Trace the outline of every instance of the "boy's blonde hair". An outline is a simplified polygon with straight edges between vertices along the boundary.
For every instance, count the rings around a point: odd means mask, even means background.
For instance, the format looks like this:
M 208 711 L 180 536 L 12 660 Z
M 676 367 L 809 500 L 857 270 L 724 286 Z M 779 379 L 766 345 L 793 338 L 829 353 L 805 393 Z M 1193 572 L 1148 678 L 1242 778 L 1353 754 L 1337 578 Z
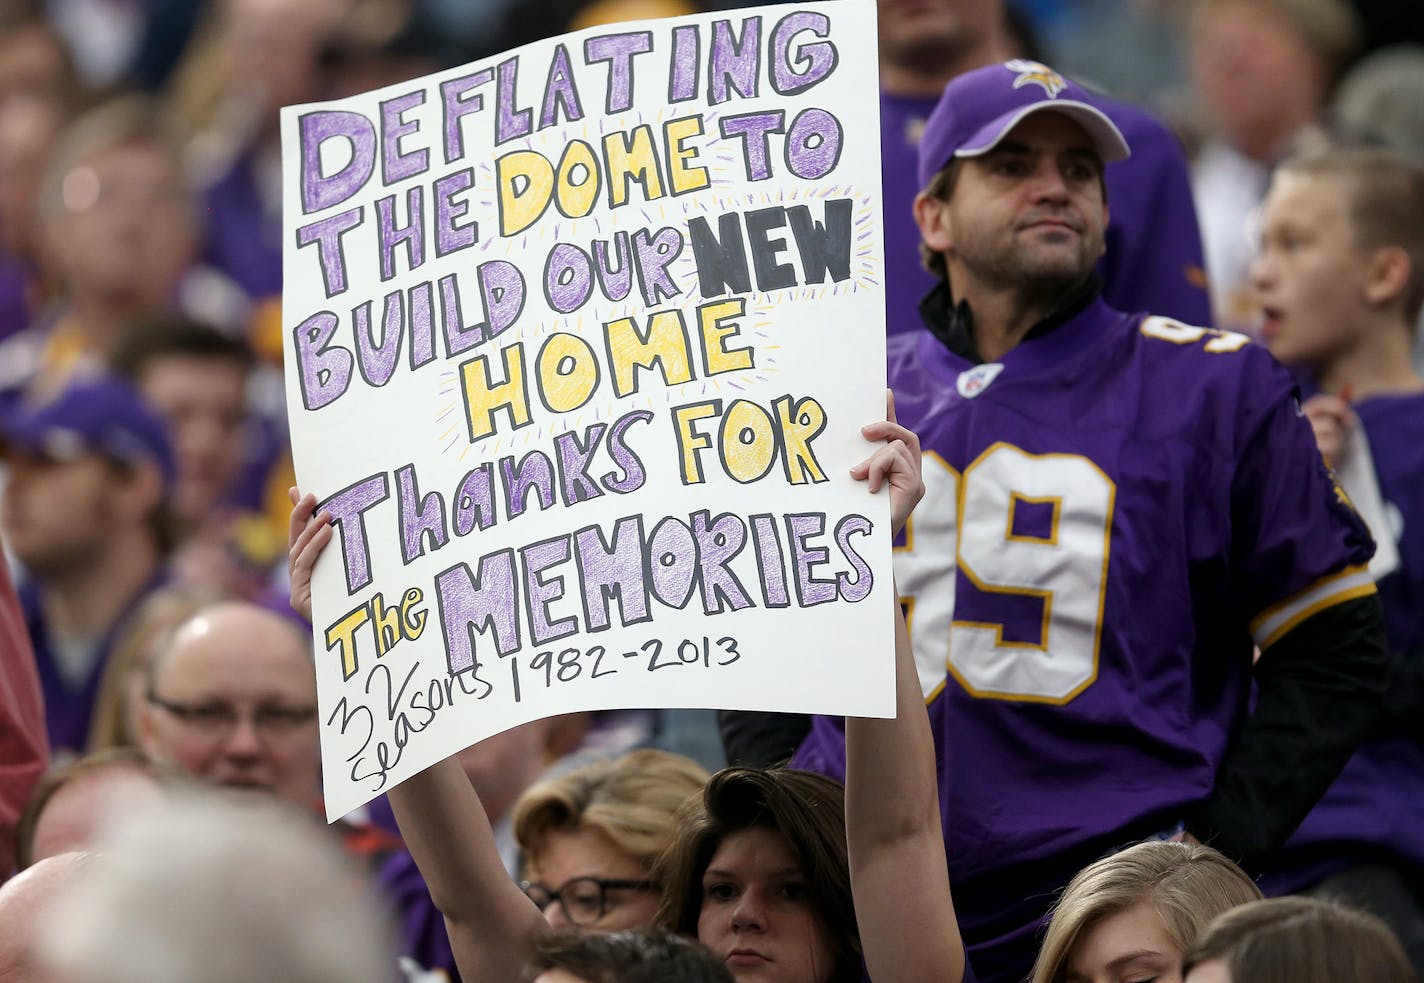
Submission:
M 588 828 L 599 831 L 631 857 L 650 869 L 657 856 L 672 842 L 677 831 L 679 806 L 704 786 L 710 774 L 700 764 L 683 756 L 655 749 L 638 749 L 611 761 L 597 762 L 535 784 L 521 795 L 513 809 L 513 832 L 523 851 L 536 858 L 550 834 Z
M 1101 920 L 1121 912 L 1144 900 L 1151 902 L 1169 936 L 1184 953 L 1214 917 L 1238 905 L 1262 898 L 1259 889 L 1238 866 L 1214 849 L 1202 845 L 1159 841 L 1143 842 L 1099 860 L 1081 870 L 1067 886 L 1056 905 L 1031 977 L 1032 983 L 1055 983 L 1063 978 L 1071 952 L 1083 935 Z
M 1353 229 L 1357 246 L 1362 251 L 1395 248 L 1403 250 L 1410 261 L 1410 276 L 1401 297 L 1405 318 L 1412 327 L 1424 306 L 1424 165 L 1390 151 L 1375 149 L 1331 149 L 1294 158 L 1280 165 L 1278 172 L 1337 181 L 1345 191 L 1342 204 L 1347 219 Z

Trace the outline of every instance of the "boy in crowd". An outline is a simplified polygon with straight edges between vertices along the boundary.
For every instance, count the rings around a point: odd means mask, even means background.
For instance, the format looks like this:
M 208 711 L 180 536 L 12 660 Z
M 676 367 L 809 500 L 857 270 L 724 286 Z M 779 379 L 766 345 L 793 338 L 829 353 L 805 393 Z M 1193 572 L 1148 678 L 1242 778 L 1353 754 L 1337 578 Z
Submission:
M 1308 890 L 1348 897 L 1382 916 L 1401 937 L 1418 971 L 1424 972 L 1424 830 L 1424 731 L 1419 730 L 1424 654 L 1424 384 L 1410 360 L 1416 322 L 1424 301 L 1424 166 L 1381 151 L 1334 151 L 1289 162 L 1276 171 L 1263 211 L 1261 251 L 1252 269 L 1252 287 L 1265 315 L 1261 335 L 1277 358 L 1311 374 L 1321 390 L 1304 405 L 1324 457 L 1338 468 L 1347 494 L 1356 468 L 1373 469 L 1383 506 L 1373 536 L 1396 544 L 1400 563 L 1390 573 L 1377 572 L 1389 644 L 1397 660 L 1389 696 L 1394 727 L 1360 750 L 1278 857 L 1264 886 L 1272 892 Z

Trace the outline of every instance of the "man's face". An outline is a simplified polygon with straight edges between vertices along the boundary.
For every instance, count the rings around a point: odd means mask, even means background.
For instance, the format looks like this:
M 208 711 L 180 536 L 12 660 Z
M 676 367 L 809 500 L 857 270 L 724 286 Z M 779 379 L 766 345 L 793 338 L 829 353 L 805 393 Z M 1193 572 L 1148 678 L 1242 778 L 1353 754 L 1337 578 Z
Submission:
M 1102 255 L 1108 215 L 1103 195 L 1101 160 L 1088 135 L 1075 121 L 1059 113 L 1043 111 L 1027 117 L 986 155 L 962 159 L 961 172 L 948 201 L 923 195 L 916 201 L 916 217 L 927 245 L 944 254 L 956 296 L 970 296 L 981 288 L 1052 294 L 1082 281 Z
M 168 354 L 155 359 L 145 368 L 137 384 L 145 400 L 166 420 L 175 450 L 177 477 L 172 498 L 177 518 L 189 524 L 206 517 L 231 488 L 242 466 L 247 368 L 234 360 Z
M 217 785 L 269 794 L 302 808 L 311 808 L 319 792 L 319 753 L 314 672 L 304 639 L 287 620 L 249 604 L 231 603 L 211 607 L 182 626 L 155 666 L 151 690 L 141 712 L 140 731 L 143 748 L 155 758 L 171 762 L 194 777 Z
M 71 170 L 62 180 L 62 212 L 48 223 L 46 246 L 71 285 L 86 292 L 136 297 L 154 305 L 163 304 L 192 257 L 196 242 L 189 196 L 177 161 L 162 147 L 136 142 L 109 148 Z
M 17 557 L 38 578 L 57 576 L 94 562 L 114 532 L 116 483 L 126 479 L 98 454 L 84 454 L 71 461 L 59 461 L 18 450 L 7 459 L 8 482 L 0 499 L 0 520 L 6 539 Z
M 914 63 L 929 57 L 943 58 L 945 54 L 977 45 L 992 33 L 1003 16 L 1002 4 L 997 0 L 878 0 L 878 33 L 880 58 L 893 64 Z
M 1321 109 L 1323 67 L 1287 16 L 1260 0 L 1242 0 L 1209 5 L 1196 23 L 1191 46 L 1191 69 L 1195 90 L 1228 142 L 1254 156 L 1261 138 L 1275 140 L 1283 123 L 1292 129 L 1311 120 Z
M 1348 351 L 1363 333 L 1368 306 L 1364 297 L 1370 274 L 1370 252 L 1360 249 L 1341 202 L 1348 200 L 1348 188 L 1337 179 L 1284 171 L 1276 176 L 1263 206 L 1260 251 L 1251 268 L 1252 295 L 1263 312 L 1261 337 L 1278 360 L 1314 368 Z

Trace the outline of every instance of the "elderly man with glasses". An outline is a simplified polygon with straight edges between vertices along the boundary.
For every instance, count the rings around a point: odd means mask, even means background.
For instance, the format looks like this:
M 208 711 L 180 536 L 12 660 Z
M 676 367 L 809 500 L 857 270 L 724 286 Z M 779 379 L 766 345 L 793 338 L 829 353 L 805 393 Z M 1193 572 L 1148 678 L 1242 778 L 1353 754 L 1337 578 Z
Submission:
M 294 620 L 249 602 L 224 602 L 204 609 L 182 624 L 157 652 L 148 672 L 146 698 L 140 713 L 140 739 L 147 754 L 173 764 L 199 780 L 228 788 L 264 792 L 305 810 L 312 810 L 319 801 L 320 754 L 316 714 L 317 693 L 309 641 Z

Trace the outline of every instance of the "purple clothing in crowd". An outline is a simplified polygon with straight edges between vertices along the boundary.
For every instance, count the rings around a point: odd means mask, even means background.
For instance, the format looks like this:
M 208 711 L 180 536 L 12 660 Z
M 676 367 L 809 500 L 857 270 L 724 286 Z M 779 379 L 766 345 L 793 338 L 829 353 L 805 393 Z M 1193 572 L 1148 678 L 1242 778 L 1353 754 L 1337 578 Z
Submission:
M 66 679 L 58 664 L 52 641 L 45 623 L 39 587 L 33 580 L 21 584 L 18 591 L 27 629 L 32 643 L 44 697 L 46 723 L 52 753 L 59 754 L 66 751 L 81 754 L 86 750 L 92 716 L 101 681 L 115 642 L 122 634 L 135 610 L 150 593 L 162 585 L 164 577 L 156 577 L 132 600 L 118 619 L 101 638 L 94 640 L 95 656 L 84 678 L 75 684 Z
M 1352 861 L 1413 865 L 1415 877 L 1424 878 L 1424 746 L 1417 736 L 1405 734 L 1382 739 L 1360 747 L 1332 786 L 1281 851 L 1271 857 L 1261 885 L 1269 895 L 1306 889 L 1330 872 Z M 1400 521 L 1395 530 L 1401 564 L 1378 582 L 1390 650 L 1406 659 L 1424 659 L 1424 496 L 1424 394 L 1378 396 L 1352 406 L 1369 441 L 1383 500 L 1397 509 Z
M 26 293 L 30 279 L 29 273 L 21 262 L 0 251 L 0 341 L 28 327 L 32 315 L 29 306 Z
M 1030 337 L 995 364 L 976 365 L 952 352 L 926 330 L 889 339 L 889 374 L 899 421 L 921 436 L 927 490 L 894 557 L 898 588 L 909 600 L 911 631 L 937 747 L 942 814 L 955 902 L 975 970 L 984 981 L 1020 981 L 1031 966 L 1046 909 L 1078 868 L 1117 847 L 1171 827 L 1211 795 L 1218 769 L 1246 715 L 1254 641 L 1265 649 L 1316 601 L 1324 608 L 1373 589 L 1365 567 L 1374 547 L 1354 512 L 1338 500 L 1286 371 L 1243 338 L 1120 313 L 1098 299 L 1051 331 Z M 791 764 L 842 777 L 845 757 L 840 721 L 819 717 Z
M 378 892 L 395 914 L 397 923 L 399 954 L 413 960 L 427 971 L 442 971 L 455 983 L 460 981 L 443 917 L 431 898 L 427 885 L 409 851 L 402 848 L 384 862 L 376 877 Z
M 1099 266 L 1105 300 L 1120 311 L 1153 311 L 1191 324 L 1210 325 L 1210 301 L 1205 285 L 1202 248 L 1185 156 L 1178 141 L 1160 122 L 1141 110 L 1094 94 L 1094 102 L 1120 128 L 1133 153 L 1129 159 L 1106 166 L 1106 185 L 1111 221 L 1106 235 L 1107 251 Z M 883 211 L 886 269 L 887 333 L 891 335 L 919 329 L 918 304 L 937 282 L 919 260 L 919 235 L 911 205 L 918 191 L 918 142 L 925 122 L 939 97 L 900 96 L 882 92 L 880 101 Z
M 280 210 L 269 211 L 259 190 L 254 155 L 244 154 L 203 193 L 204 219 L 204 260 L 226 274 L 253 300 L 279 295 L 282 289 L 282 231 Z

